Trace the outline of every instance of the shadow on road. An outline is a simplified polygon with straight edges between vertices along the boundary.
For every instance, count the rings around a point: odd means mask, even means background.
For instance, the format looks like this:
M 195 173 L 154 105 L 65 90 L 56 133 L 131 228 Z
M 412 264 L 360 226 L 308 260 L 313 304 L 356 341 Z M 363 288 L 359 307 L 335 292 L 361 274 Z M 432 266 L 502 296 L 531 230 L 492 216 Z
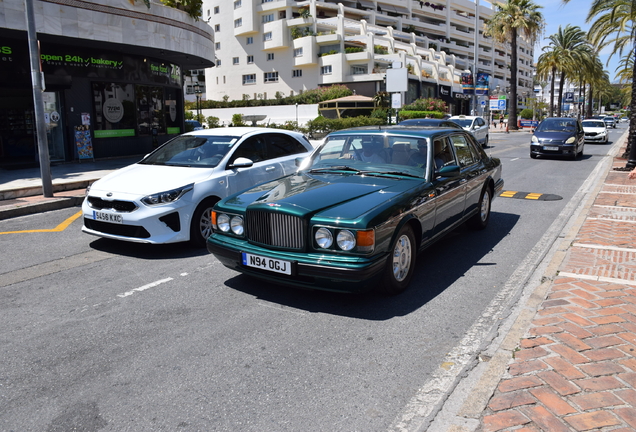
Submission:
M 409 314 L 429 302 L 458 280 L 474 266 L 497 266 L 496 262 L 481 262 L 502 239 L 507 236 L 519 220 L 519 215 L 492 212 L 489 225 L 484 231 L 472 231 L 464 224 L 418 255 L 417 268 L 410 286 L 405 292 L 397 296 L 387 296 L 372 292 L 359 294 L 343 294 L 286 287 L 241 274 L 226 281 L 224 285 L 265 301 L 303 310 L 370 320 L 385 320 Z

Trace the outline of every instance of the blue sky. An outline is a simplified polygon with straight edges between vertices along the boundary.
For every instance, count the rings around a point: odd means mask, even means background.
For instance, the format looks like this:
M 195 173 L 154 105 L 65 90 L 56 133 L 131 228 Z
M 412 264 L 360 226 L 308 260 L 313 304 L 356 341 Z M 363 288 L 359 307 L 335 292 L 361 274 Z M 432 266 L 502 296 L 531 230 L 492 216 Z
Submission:
M 557 33 L 559 26 L 565 27 L 569 24 L 580 27 L 583 31 L 588 31 L 591 25 L 585 21 L 590 9 L 591 0 L 572 0 L 564 6 L 561 0 L 534 0 L 534 2 L 543 7 L 540 10 L 544 17 L 546 24 L 544 34 L 539 41 L 539 47 L 545 46 L 549 43 L 545 38 L 553 34 Z M 618 66 L 620 59 L 616 53 L 612 58 L 609 64 L 606 63 L 611 52 L 611 48 L 606 48 L 600 54 L 600 59 L 609 75 L 611 81 L 615 82 L 615 71 Z M 541 48 L 535 48 L 535 61 L 542 52 Z

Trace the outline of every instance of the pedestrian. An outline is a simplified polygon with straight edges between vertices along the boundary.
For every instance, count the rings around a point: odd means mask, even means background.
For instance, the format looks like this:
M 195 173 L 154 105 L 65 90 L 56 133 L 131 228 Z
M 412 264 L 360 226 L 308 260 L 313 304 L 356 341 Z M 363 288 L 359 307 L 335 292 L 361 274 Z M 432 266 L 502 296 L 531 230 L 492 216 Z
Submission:
M 503 128 L 504 120 L 504 115 L 502 114 L 500 114 L 499 119 L 500 122 L 499 125 L 500 128 Z

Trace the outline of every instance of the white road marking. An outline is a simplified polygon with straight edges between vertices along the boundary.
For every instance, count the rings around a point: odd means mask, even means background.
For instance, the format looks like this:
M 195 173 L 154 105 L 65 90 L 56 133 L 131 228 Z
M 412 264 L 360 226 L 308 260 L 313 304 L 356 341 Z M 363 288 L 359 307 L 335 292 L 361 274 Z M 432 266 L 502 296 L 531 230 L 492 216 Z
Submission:
M 128 291 L 122 294 L 117 294 L 118 297 L 123 298 L 131 295 L 135 293 L 136 292 L 141 292 L 148 289 L 173 280 L 174 279 L 170 277 L 160 280 L 156 281 L 146 285 L 134 289 L 130 291 Z
M 515 161 L 521 159 L 519 158 L 514 158 L 510 160 L 510 162 Z

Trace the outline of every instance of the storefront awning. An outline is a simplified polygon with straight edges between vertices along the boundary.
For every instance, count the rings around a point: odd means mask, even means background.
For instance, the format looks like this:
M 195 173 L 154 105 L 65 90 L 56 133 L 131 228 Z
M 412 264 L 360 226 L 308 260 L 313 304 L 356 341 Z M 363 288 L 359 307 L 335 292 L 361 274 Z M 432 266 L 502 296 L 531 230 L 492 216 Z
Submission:
M 370 9 L 375 10 L 376 8 L 373 2 L 366 0 L 358 0 L 357 2 L 359 3 L 361 7 L 368 9 Z
M 384 4 L 386 5 L 382 5 L 383 10 L 387 11 L 388 12 L 394 12 L 398 14 L 404 14 L 408 15 L 409 13 L 408 9 L 404 7 L 396 5 Z

